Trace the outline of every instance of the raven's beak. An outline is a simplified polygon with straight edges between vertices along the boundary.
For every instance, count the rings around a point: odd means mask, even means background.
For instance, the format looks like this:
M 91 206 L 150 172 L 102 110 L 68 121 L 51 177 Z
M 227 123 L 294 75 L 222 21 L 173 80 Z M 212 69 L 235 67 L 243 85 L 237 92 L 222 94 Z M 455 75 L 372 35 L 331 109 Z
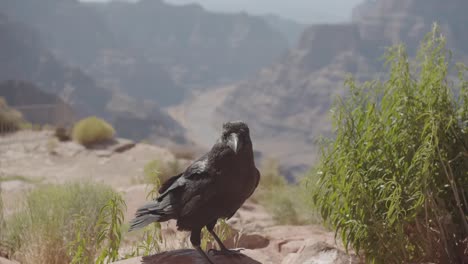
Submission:
M 235 133 L 231 133 L 229 136 L 227 144 L 233 151 L 237 154 L 239 147 L 239 139 L 237 134 Z

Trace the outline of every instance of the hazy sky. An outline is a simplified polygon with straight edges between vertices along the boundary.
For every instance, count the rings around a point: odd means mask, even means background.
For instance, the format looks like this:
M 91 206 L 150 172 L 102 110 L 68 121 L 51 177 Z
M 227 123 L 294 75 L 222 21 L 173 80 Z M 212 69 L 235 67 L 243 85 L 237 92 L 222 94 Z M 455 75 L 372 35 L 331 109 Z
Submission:
M 195 2 L 199 3 L 209 10 L 234 12 L 243 11 L 254 14 L 261 14 L 272 13 L 280 15 L 287 18 L 291 18 L 303 23 L 330 21 L 341 21 L 350 19 L 351 9 L 362 0 L 164 0 L 167 2 L 181 4 Z M 84 1 L 109 1 L 107 0 L 81 0 Z

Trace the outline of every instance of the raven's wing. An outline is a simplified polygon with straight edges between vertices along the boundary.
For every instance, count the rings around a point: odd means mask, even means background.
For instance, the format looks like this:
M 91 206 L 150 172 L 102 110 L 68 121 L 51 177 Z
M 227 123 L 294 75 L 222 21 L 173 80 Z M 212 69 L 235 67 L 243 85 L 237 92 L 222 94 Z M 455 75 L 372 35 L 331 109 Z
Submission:
M 164 193 L 176 180 L 184 174 L 182 173 L 179 174 L 175 176 L 173 176 L 164 182 L 161 186 L 158 191 L 160 195 L 161 194 Z
M 186 191 L 189 191 L 194 189 L 198 189 L 199 181 L 204 179 L 211 178 L 208 172 L 208 155 L 205 155 L 193 163 L 182 173 L 178 175 L 174 176 L 169 179 L 163 184 L 159 190 L 160 196 L 156 199 L 160 200 L 173 191 L 182 188 Z

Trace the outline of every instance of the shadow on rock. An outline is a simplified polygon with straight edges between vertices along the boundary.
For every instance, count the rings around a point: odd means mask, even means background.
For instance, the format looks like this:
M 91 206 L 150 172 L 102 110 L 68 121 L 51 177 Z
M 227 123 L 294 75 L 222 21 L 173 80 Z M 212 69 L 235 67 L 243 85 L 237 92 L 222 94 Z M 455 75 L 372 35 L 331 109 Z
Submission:
M 181 250 L 177 250 L 160 253 L 151 256 L 143 257 L 142 263 L 145 264 L 204 264 L 206 263 L 202 257 L 200 256 L 198 252 L 192 249 L 183 249 Z M 216 264 L 261 264 L 261 263 L 243 254 L 240 253 L 235 255 L 229 256 L 221 255 L 213 256 L 209 254 L 210 259 Z

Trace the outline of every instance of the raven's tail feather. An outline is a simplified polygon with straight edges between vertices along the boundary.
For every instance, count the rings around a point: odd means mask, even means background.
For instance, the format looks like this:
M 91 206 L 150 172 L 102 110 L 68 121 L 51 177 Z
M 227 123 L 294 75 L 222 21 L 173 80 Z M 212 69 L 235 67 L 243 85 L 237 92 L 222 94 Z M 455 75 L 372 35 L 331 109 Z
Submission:
M 157 222 L 159 219 L 160 218 L 156 215 L 148 214 L 146 215 L 142 215 L 135 218 L 130 221 L 130 225 L 129 232 L 135 230 L 142 228 L 154 222 Z
M 155 200 L 157 201 L 152 201 L 148 203 L 140 208 L 138 208 L 136 213 L 136 217 L 130 221 L 130 225 L 129 232 L 138 229 L 142 228 L 154 222 L 163 222 L 172 219 L 172 212 L 173 214 L 172 206 L 165 201 L 159 201 Z

